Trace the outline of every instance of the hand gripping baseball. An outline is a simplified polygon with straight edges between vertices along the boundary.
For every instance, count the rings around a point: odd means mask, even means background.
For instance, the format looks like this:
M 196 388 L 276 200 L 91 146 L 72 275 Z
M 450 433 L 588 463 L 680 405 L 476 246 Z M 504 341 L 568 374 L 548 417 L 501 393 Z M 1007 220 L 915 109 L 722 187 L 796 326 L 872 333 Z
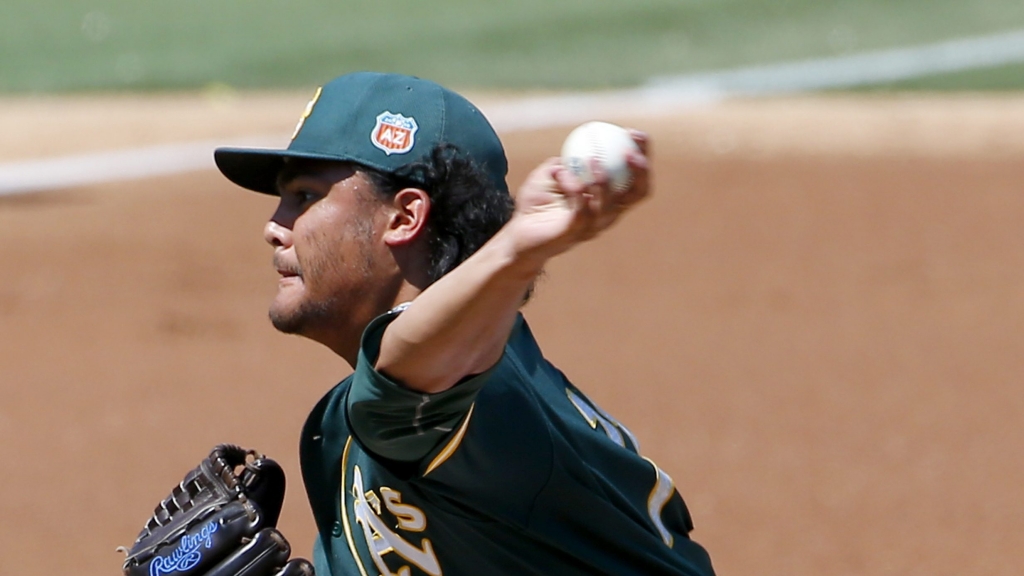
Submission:
M 283 501 L 285 486 L 284 472 L 276 462 L 257 453 L 229 445 L 219 445 L 161 502 L 133 545 L 123 566 L 124 576 L 313 576 L 313 567 L 304 559 L 289 560 L 291 550 L 287 541 L 275 528 Z
M 632 173 L 632 181 L 628 187 L 618 190 L 611 186 L 600 164 L 595 161 L 592 167 L 595 182 L 590 185 L 585 184 L 564 166 L 558 158 L 548 159 L 532 172 L 517 193 L 515 211 L 509 226 L 515 231 L 517 249 L 521 254 L 538 256 L 543 259 L 553 257 L 579 243 L 593 238 L 608 228 L 626 211 L 648 196 L 650 192 L 650 182 L 648 157 L 649 143 L 647 136 L 639 131 L 629 131 L 641 152 L 627 155 L 627 163 Z

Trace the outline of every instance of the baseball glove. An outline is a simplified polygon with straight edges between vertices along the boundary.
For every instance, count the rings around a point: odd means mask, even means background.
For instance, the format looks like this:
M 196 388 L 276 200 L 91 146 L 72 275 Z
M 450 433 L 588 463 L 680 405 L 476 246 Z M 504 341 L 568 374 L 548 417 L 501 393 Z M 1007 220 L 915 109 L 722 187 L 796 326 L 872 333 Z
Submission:
M 315 573 L 309 562 L 303 559 L 288 560 L 291 552 L 288 542 L 275 528 L 283 501 L 285 489 L 285 474 L 276 462 L 253 451 L 230 445 L 219 445 L 161 502 L 127 554 L 123 567 L 124 576 L 311 576 Z

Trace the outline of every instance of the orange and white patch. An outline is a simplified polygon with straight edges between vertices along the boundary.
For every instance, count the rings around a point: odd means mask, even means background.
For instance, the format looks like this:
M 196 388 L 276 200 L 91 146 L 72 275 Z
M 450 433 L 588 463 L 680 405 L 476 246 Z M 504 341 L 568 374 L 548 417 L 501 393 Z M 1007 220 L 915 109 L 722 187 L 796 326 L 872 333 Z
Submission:
M 374 146 L 384 151 L 387 155 L 408 153 L 413 148 L 415 141 L 415 136 L 418 126 L 414 118 L 386 111 L 377 116 L 375 126 L 371 134 L 371 141 Z

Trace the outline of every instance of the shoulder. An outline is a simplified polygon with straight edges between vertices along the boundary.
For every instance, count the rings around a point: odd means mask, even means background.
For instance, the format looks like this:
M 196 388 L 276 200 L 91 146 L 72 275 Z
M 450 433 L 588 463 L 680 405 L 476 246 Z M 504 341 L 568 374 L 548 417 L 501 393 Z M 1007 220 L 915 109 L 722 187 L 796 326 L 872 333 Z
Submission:
M 353 378 L 353 375 L 349 375 L 342 380 L 328 391 L 317 403 L 308 415 L 304 426 L 304 430 L 309 429 L 337 419 L 345 417 L 344 410 L 339 410 L 339 408 L 344 406 L 347 399 Z
M 525 322 L 519 321 L 502 358 L 492 370 L 487 382 L 478 392 L 465 419 L 461 424 L 461 431 L 445 446 L 440 446 L 431 456 L 435 459 L 428 468 L 434 476 L 456 480 L 462 476 L 460 460 L 469 460 L 480 469 L 478 473 L 496 476 L 490 481 L 500 482 L 516 478 L 518 473 L 533 476 L 535 472 L 546 474 L 552 455 L 552 429 L 548 404 L 558 393 L 557 388 L 560 375 L 540 354 Z M 437 465 L 436 458 L 447 454 L 454 464 Z M 454 442 L 458 442 L 458 451 L 450 450 Z

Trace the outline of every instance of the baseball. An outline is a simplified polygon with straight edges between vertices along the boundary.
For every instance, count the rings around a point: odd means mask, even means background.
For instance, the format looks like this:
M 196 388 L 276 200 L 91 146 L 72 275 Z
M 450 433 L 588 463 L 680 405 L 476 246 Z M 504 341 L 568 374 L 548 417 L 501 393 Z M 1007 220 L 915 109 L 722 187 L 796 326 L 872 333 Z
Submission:
M 592 172 L 592 161 L 596 160 L 603 168 L 607 175 L 610 188 L 615 191 L 622 191 L 629 187 L 632 180 L 632 174 L 627 163 L 627 156 L 630 151 L 640 152 L 638 147 L 627 130 L 611 123 L 592 121 L 579 126 L 570 133 L 564 142 L 561 152 L 562 163 L 586 184 L 594 183 L 594 176 Z

